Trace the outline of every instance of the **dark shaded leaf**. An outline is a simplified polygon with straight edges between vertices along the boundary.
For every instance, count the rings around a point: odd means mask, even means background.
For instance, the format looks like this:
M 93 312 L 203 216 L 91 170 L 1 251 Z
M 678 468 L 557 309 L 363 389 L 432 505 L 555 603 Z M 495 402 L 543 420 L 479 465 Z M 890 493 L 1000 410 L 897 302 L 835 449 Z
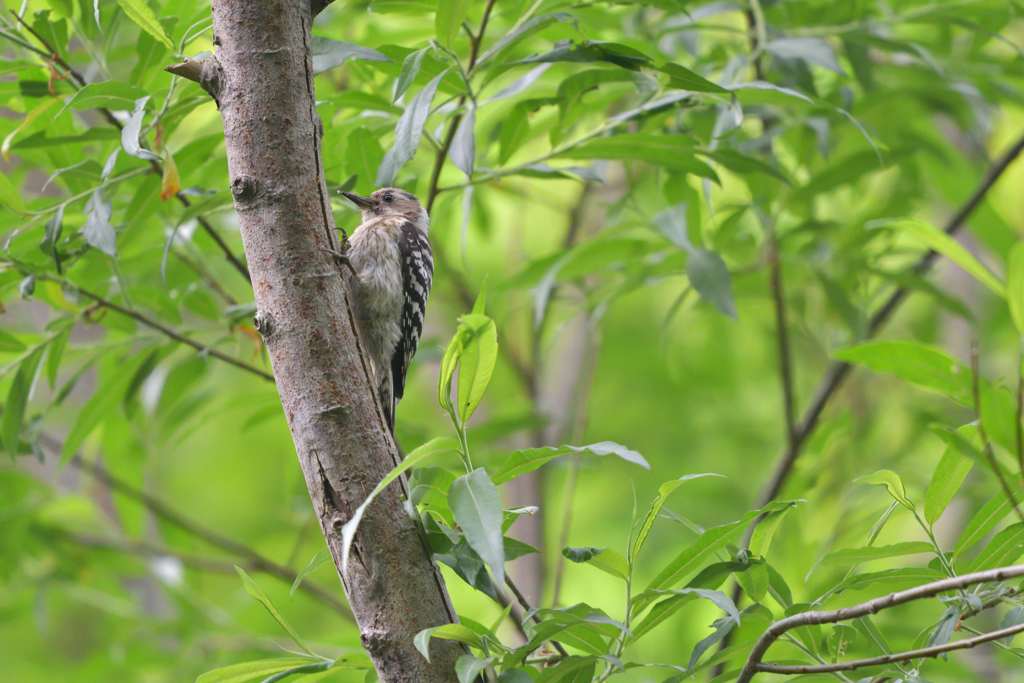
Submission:
M 1 436 L 5 448 L 12 457 L 19 455 L 20 438 L 24 416 L 29 396 L 44 349 L 38 347 L 24 359 L 20 364 L 10 387 L 3 407 Z
M 722 258 L 716 253 L 702 248 L 694 248 L 688 255 L 686 268 L 687 276 L 693 286 L 702 297 L 722 313 L 732 318 L 736 318 L 736 310 L 732 292 L 731 276 Z

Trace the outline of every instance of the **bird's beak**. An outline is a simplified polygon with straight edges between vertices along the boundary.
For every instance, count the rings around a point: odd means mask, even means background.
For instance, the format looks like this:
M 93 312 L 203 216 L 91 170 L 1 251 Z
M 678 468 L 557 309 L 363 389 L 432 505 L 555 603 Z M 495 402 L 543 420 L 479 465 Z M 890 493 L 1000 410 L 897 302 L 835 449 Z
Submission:
M 363 210 L 372 209 L 375 204 L 373 200 L 368 197 L 361 196 L 355 193 L 345 191 L 341 193 L 344 196 L 359 208 Z

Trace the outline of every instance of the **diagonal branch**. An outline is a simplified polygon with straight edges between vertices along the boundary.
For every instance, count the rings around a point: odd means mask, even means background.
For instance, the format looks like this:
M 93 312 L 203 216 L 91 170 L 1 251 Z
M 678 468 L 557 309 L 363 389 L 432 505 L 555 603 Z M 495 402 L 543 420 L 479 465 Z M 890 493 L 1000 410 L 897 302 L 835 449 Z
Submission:
M 971 368 L 972 372 L 971 385 L 973 407 L 977 417 L 977 425 L 978 435 L 982 443 L 982 450 L 1005 495 L 1019 519 L 1024 523 L 1024 514 L 1021 510 L 1018 502 L 997 460 L 982 417 L 982 407 L 980 389 L 980 365 L 977 341 L 971 345 Z
M 737 679 L 737 683 L 748 683 L 758 671 L 772 671 L 778 673 L 799 673 L 792 671 L 782 671 L 777 666 L 760 663 L 762 658 L 773 643 L 789 630 L 802 626 L 841 622 L 870 615 L 898 605 L 938 595 L 945 592 L 983 583 L 1002 581 L 1024 575 L 1024 565 L 1013 565 L 944 579 L 887 595 L 853 606 L 831 611 L 810 611 L 797 614 L 774 622 L 756 642 L 743 669 Z M 947 650 L 928 651 L 935 648 L 920 650 L 868 660 L 857 660 L 846 664 L 858 664 L 851 668 L 937 655 Z M 959 649 L 1010 635 L 1016 631 L 1011 633 L 995 632 L 999 634 L 985 640 L 971 639 L 958 643 L 969 643 L 958 647 L 956 642 L 949 650 Z M 813 671 L 836 671 L 848 669 L 821 669 L 812 666 Z M 886 657 L 899 657 L 899 659 L 886 659 Z
M 815 429 L 826 406 L 845 380 L 852 368 L 850 364 L 843 362 L 834 362 L 827 369 L 809 406 L 796 426 L 792 440 L 780 456 L 770 479 L 760 494 L 757 505 L 761 507 L 776 498 L 789 477 L 806 441 Z M 958 232 L 1013 161 L 1024 151 L 1024 136 L 1022 136 L 991 165 L 972 194 L 948 221 L 944 228 L 945 234 L 952 235 Z M 870 319 L 866 337 L 871 338 L 881 330 L 910 293 L 908 287 L 898 287 L 889 297 L 882 306 Z M 925 276 L 940 255 L 935 251 L 930 250 L 911 267 L 910 273 L 917 276 Z
M 268 381 L 274 381 L 273 375 L 221 351 L 204 345 L 139 312 L 115 303 L 88 290 L 82 288 L 64 279 L 45 274 L 39 274 L 36 279 L 50 281 L 73 290 L 82 296 L 89 299 L 103 307 L 135 320 L 141 324 L 157 331 L 171 339 L 194 349 L 200 353 L 217 359 Z

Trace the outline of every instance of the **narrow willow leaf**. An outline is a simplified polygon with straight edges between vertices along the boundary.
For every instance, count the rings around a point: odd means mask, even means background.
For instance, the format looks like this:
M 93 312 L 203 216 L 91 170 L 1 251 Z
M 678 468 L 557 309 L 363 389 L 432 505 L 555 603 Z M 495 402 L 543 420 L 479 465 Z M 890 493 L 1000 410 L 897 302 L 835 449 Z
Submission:
M 846 74 L 839 64 L 834 51 L 828 42 L 820 38 L 781 38 L 768 41 L 765 45 L 765 50 L 779 57 L 791 59 L 801 59 L 809 63 L 826 68 L 840 75 Z
M 478 61 L 478 67 L 490 61 L 500 55 L 531 35 L 556 22 L 569 22 L 573 20 L 572 14 L 564 13 L 553 13 L 533 17 L 516 26 L 482 55 Z
M 65 329 L 55 336 L 48 346 L 47 358 L 45 369 L 48 383 L 51 388 L 55 387 L 62 357 L 70 336 L 72 325 L 68 324 Z
M 396 125 L 394 143 L 385 156 L 377 172 L 376 183 L 379 186 L 391 185 L 398 172 L 415 154 L 427 119 L 430 113 L 430 107 L 437 89 L 448 70 L 444 70 L 428 83 L 413 99 L 406 108 Z
M 463 624 L 450 623 L 421 630 L 414 638 L 414 645 L 426 660 L 430 661 L 429 644 L 431 639 L 436 638 L 448 640 L 453 640 L 480 648 L 482 644 L 480 636 L 472 630 Z
M 688 278 L 701 297 L 713 305 L 718 311 L 727 316 L 735 319 L 737 314 L 732 291 L 731 276 L 725 263 L 721 256 L 712 251 L 694 247 L 688 256 L 686 270 Z
M 929 524 L 935 524 L 954 497 L 973 467 L 974 461 L 962 455 L 958 448 L 953 445 L 949 445 L 944 452 L 933 474 L 925 493 L 924 510 L 925 518 Z M 968 440 L 974 440 L 977 430 L 976 425 L 968 425 L 957 430 L 962 437 Z
M 976 557 L 962 569 L 966 572 L 975 572 L 1011 564 L 1016 562 L 1024 553 L 1024 523 L 1016 523 L 996 533 L 984 548 L 980 551 Z
M 1006 289 L 1002 282 L 983 265 L 962 245 L 954 238 L 927 222 L 914 219 L 901 219 L 873 222 L 871 226 L 887 227 L 909 235 L 925 247 L 941 254 L 953 262 L 1000 297 L 1006 297 Z
M 87 214 L 87 220 L 85 225 L 82 229 L 82 234 L 87 243 L 112 257 L 116 257 L 116 234 L 111 223 L 112 208 L 110 204 L 103 196 L 102 191 L 97 189 L 90 197 L 85 206 L 85 210 Z
M 876 372 L 891 374 L 917 385 L 937 391 L 964 405 L 971 404 L 971 370 L 938 348 L 908 341 L 877 340 L 835 351 L 832 355 L 839 360 L 864 366 Z
M 423 60 L 428 51 L 428 47 L 414 51 L 407 55 L 402 64 L 398 77 L 395 82 L 392 98 L 392 102 L 397 102 L 413 82 L 418 74 L 421 68 Z
M 670 77 L 670 83 L 671 87 L 698 92 L 727 93 L 726 89 L 710 81 L 693 71 L 678 64 L 669 62 L 657 69 Z
M 342 542 L 342 576 L 348 576 L 348 562 L 352 543 L 362 518 L 366 510 L 375 498 L 408 469 L 420 464 L 432 457 L 445 453 L 457 451 L 459 446 L 455 440 L 449 437 L 437 437 L 415 449 L 406 456 L 401 463 L 391 470 L 381 481 L 364 501 L 356 508 L 351 517 L 343 526 L 341 530 Z
M 545 53 L 521 60 L 516 64 L 530 64 L 556 62 L 607 62 L 629 70 L 635 70 L 651 64 L 651 59 L 646 54 L 632 47 L 619 43 L 599 41 L 585 41 L 578 43 L 571 42 L 557 44 L 555 48 Z
M 79 110 L 98 108 L 108 108 L 114 110 L 131 110 L 137 100 L 145 96 L 145 91 L 138 87 L 119 81 L 102 81 L 100 82 L 90 83 L 78 90 L 66 100 L 64 107 Z
M 314 74 L 318 74 L 341 65 L 351 59 L 366 61 L 387 62 L 391 59 L 379 51 L 347 42 L 334 40 L 314 35 L 310 46 Z
M 3 410 L 0 434 L 4 446 L 12 458 L 19 455 L 20 438 L 24 416 L 29 397 L 44 349 L 41 347 L 36 349 L 25 358 L 20 364 L 7 394 L 6 400 L 3 406 Z
M 322 660 L 296 656 L 258 660 L 230 665 L 205 672 L 196 678 L 195 683 L 247 683 L 267 680 L 271 676 L 313 664 L 325 666 L 330 664 Z
M 1007 274 L 1007 298 L 1012 318 L 1017 329 L 1019 335 L 1024 336 L 1024 242 L 1018 242 L 1012 248 L 1008 257 Z
M 249 574 L 236 564 L 235 569 L 238 574 L 247 593 L 261 604 L 271 616 L 281 627 L 301 650 L 311 656 L 315 656 L 304 643 L 301 638 L 291 625 L 287 622 L 273 604 L 269 597 L 263 592 Z
M 688 136 L 640 133 L 625 133 L 590 140 L 560 152 L 558 157 L 572 159 L 598 159 L 643 161 L 674 170 L 690 173 L 718 181 L 717 174 L 704 162 L 696 158 L 694 151 L 694 141 Z
M 144 96 L 135 101 L 131 115 L 122 130 L 121 140 L 123 149 L 131 156 L 147 160 L 160 161 L 160 157 L 151 151 L 142 147 L 139 138 L 143 119 L 145 115 L 145 108 L 150 96 Z
M 602 456 L 613 455 L 649 470 L 650 466 L 641 454 L 615 442 L 605 441 L 583 446 L 564 445 L 557 447 L 542 447 L 515 451 L 499 465 L 495 469 L 492 479 L 496 484 L 504 483 L 529 472 L 537 469 L 553 459 L 569 454 Z
M 469 4 L 468 0 L 443 0 L 438 3 L 435 18 L 435 34 L 438 42 L 449 48 L 458 34 L 460 26 L 465 19 Z
M 22 351 L 26 348 L 24 343 L 11 334 L 1 329 L 0 330 L 0 352 L 17 352 Z
M 449 505 L 457 522 L 470 546 L 490 568 L 497 584 L 504 584 L 504 565 L 505 559 L 502 528 L 502 505 L 500 495 L 484 469 L 479 468 L 457 479 L 451 486 L 449 493 Z
M 988 535 L 996 525 L 1000 523 L 1010 512 L 1012 507 L 1006 497 L 1001 495 L 990 498 L 971 518 L 958 539 L 953 552 L 954 559 L 970 549 Z
M 471 178 L 474 170 L 475 154 L 475 129 L 476 112 L 475 107 L 470 106 L 467 113 L 461 119 L 453 140 L 451 151 L 451 158 L 456 167 L 464 172 L 467 178 Z
M 8 160 L 11 147 L 16 137 L 24 130 L 33 124 L 35 120 L 48 111 L 60 101 L 54 98 L 45 100 L 26 114 L 24 119 L 5 137 L 0 145 L 0 155 L 4 160 Z
M 62 273 L 62 265 L 57 244 L 62 233 L 65 204 L 59 204 L 51 217 L 47 222 L 44 231 L 44 238 L 39 247 L 53 259 L 57 273 Z
M 658 493 L 647 512 L 638 529 L 635 536 L 632 540 L 627 557 L 629 566 L 633 566 L 662 508 L 667 501 L 669 496 L 685 482 L 706 477 L 723 477 L 723 475 L 712 473 L 698 473 L 683 476 L 679 478 L 665 482 L 659 486 Z
M 909 510 L 913 510 L 914 506 L 907 496 L 904 485 L 899 475 L 890 470 L 882 469 L 871 474 L 855 479 L 853 483 L 858 483 L 884 486 L 892 498 Z
M 461 317 L 459 321 L 460 331 L 465 330 L 458 359 L 459 371 L 457 394 L 457 412 L 463 425 L 467 422 L 481 401 L 493 374 L 497 358 L 498 347 L 496 326 L 491 318 L 478 313 L 471 313 Z
M 297 574 L 289 589 L 289 595 L 293 595 L 307 576 L 331 559 L 330 552 L 326 549 L 322 549 L 317 552 Z
M 916 554 L 931 553 L 935 550 L 929 543 L 921 541 L 913 541 L 884 546 L 869 546 L 858 548 L 841 549 L 830 553 L 822 559 L 822 564 L 849 567 L 864 562 Z
M 154 13 L 144 0 L 117 0 L 119 5 L 128 17 L 144 31 L 161 43 L 170 50 L 174 50 L 174 47 Z

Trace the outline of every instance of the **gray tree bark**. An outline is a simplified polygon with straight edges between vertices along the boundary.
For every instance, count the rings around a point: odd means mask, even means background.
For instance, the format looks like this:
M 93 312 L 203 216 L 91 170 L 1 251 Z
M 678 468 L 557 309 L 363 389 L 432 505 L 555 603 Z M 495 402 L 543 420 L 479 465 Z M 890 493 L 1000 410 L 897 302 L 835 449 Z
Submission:
M 315 110 L 313 74 L 309 49 L 312 12 L 327 3 L 283 0 L 212 0 L 216 53 L 193 73 L 217 101 L 223 118 L 230 180 L 257 306 L 256 324 L 266 342 L 282 404 L 314 508 L 338 570 L 341 575 L 340 527 L 400 457 L 370 385 L 367 363 L 356 335 L 345 277 L 327 250 L 338 245 L 320 157 L 321 126 Z M 426 549 L 417 522 L 403 511 L 401 485 L 393 485 L 368 509 L 355 540 L 347 576 L 341 577 L 365 647 L 383 682 L 450 682 L 461 649 L 451 641 L 433 641 L 430 663 L 415 650 L 412 639 L 419 630 L 454 620 L 445 586 Z

